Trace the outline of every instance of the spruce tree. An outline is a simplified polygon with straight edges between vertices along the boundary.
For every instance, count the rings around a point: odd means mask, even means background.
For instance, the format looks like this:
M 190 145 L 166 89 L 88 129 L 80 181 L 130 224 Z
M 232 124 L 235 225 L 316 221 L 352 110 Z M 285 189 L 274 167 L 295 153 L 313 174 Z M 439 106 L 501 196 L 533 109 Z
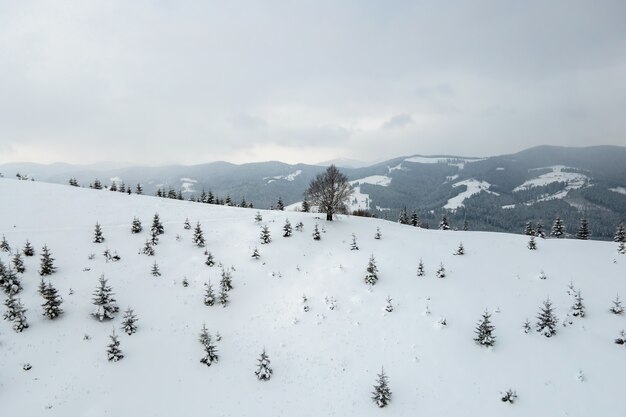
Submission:
M 464 255 L 465 253 L 464 247 L 462 242 L 460 242 L 459 246 L 453 254 L 456 255 Z
M 378 279 L 378 274 L 377 276 L 378 269 L 375 260 L 374 255 L 372 254 L 369 259 L 368 264 L 366 268 L 366 274 L 364 279 L 366 284 L 370 285 L 374 285 L 377 283 Z
M 5 299 L 4 303 L 5 307 L 5 311 L 3 315 L 3 319 L 8 321 L 12 321 L 14 320 L 16 316 L 17 304 L 17 300 L 13 295 L 9 294 L 7 298 Z
M 269 228 L 266 226 L 268 225 L 264 225 L 261 230 L 260 238 L 261 242 L 261 244 L 268 244 L 271 242 L 271 238 Z
M 114 180 L 109 188 L 109 190 L 114 192 L 118 191 L 117 185 L 115 181 Z
M 491 315 L 486 309 L 482 316 L 482 318 L 479 322 L 475 330 L 476 336 L 474 339 L 475 342 L 480 345 L 489 347 L 495 345 L 495 336 L 492 334 L 495 328 L 491 323 L 490 319 Z
M 283 237 L 287 237 L 291 236 L 292 232 L 292 229 L 291 224 L 287 218 L 283 227 Z
M 151 271 L 152 276 L 156 277 L 160 277 L 161 275 L 157 262 L 155 261 L 152 266 Z
M 22 259 L 22 255 L 18 250 L 13 256 L 11 259 L 11 263 L 13 264 L 13 268 L 15 268 L 15 272 L 22 274 L 26 271 L 26 267 L 24 265 L 24 260 Z
M 209 281 L 209 282 L 204 284 L 205 286 L 204 304 L 207 306 L 212 306 L 215 304 L 216 298 L 211 282 Z
M 281 197 L 279 197 L 276 208 L 278 209 L 276 210 L 284 211 L 285 207 Z
M 537 332 L 542 334 L 547 337 L 553 337 L 557 332 L 556 328 L 558 320 L 554 312 L 551 301 L 548 297 L 544 302 L 537 317 L 536 330 Z
M 14 317 L 12 320 L 14 322 L 12 327 L 15 332 L 20 333 L 25 329 L 29 327 L 25 314 L 27 310 L 22 304 L 20 299 L 18 298 L 15 303 L 14 312 L 13 311 Z
M 410 222 L 413 227 L 419 227 L 420 223 L 420 221 L 416 210 L 413 210 L 411 215 L 411 219 Z
M 199 336 L 199 340 L 202 346 L 204 351 L 204 355 L 201 359 L 200 362 L 210 366 L 214 363 L 218 362 L 219 358 L 217 349 L 215 345 L 212 340 L 211 336 L 207 329 L 204 323 Z
M 262 216 L 259 211 L 257 211 L 254 219 L 256 223 L 260 223 L 263 219 Z
M 439 278 L 445 278 L 446 276 L 446 271 L 444 266 L 443 263 L 440 263 L 440 265 L 436 272 L 436 277 Z
M 557 216 L 552 227 L 552 229 L 550 235 L 557 238 L 561 238 L 564 237 L 565 233 L 565 228 L 563 223 L 561 219 Z
M 615 300 L 612 301 L 613 305 L 610 309 L 610 310 L 613 314 L 620 315 L 624 313 L 624 308 L 618 295 L 617 294 Z
M 389 312 L 393 312 L 394 308 L 392 302 L 392 298 L 389 296 L 387 296 L 386 301 L 385 311 Z
M 531 236 L 529 241 L 527 245 L 527 248 L 530 250 L 536 250 L 537 248 L 536 242 L 534 236 Z
M 310 213 L 310 206 L 307 200 L 304 200 L 302 204 L 302 212 L 308 213 L 309 211 Z
M 425 269 L 424 264 L 422 259 L 420 259 L 419 262 L 417 270 L 417 275 L 418 277 L 422 277 L 425 276 Z
M 46 284 L 43 278 L 41 278 L 37 288 L 38 294 L 43 297 L 45 293 L 46 288 Z
M 618 243 L 623 242 L 621 243 L 626 242 L 626 231 L 623 223 L 620 223 L 617 228 L 614 236 L 613 241 Z
M 10 246 L 4 235 L 3 234 L 2 240 L 0 243 L 0 251 L 3 252 L 10 252 Z
M 137 332 L 137 327 L 136 323 L 138 319 L 131 307 L 128 307 L 125 311 L 122 319 L 121 328 L 126 334 L 131 335 Z
M 380 231 L 380 229 L 381 228 L 377 227 L 374 237 L 374 239 L 379 240 L 381 239 L 382 235 Z
M 197 222 L 197 224 L 194 230 L 194 236 L 193 234 L 192 242 L 198 247 L 204 247 L 205 245 L 205 241 L 201 227 L 200 222 Z
M 156 232 L 156 236 L 164 234 L 164 227 L 160 220 L 158 213 L 155 213 L 152 224 L 151 228 L 152 232 Z
M 28 240 L 27 240 L 22 251 L 25 257 L 30 257 L 34 256 L 35 252 L 33 247 Z
M 117 306 L 115 298 L 113 296 L 112 288 L 108 285 L 104 275 L 101 275 L 99 279 L 99 285 L 93 293 L 92 303 L 96 306 L 96 309 L 92 311 L 92 315 L 101 321 L 105 319 L 112 319 L 115 317 L 115 313 L 119 311 L 119 307 Z
M 403 207 L 400 212 L 398 222 L 405 225 L 409 224 L 409 218 L 407 212 L 406 207 Z
M 158 236 L 159 236 L 158 230 L 151 228 L 150 233 L 150 241 L 151 245 L 155 246 L 158 245 L 159 240 Z
M 356 241 L 356 237 L 354 233 L 352 235 L 352 240 L 350 249 L 353 250 L 359 250 L 359 248 Z
M 228 291 L 227 287 L 223 280 L 220 283 L 220 291 L 218 295 L 218 302 L 223 306 L 221 307 L 225 307 L 227 306 L 229 302 L 229 298 Z
M 572 315 L 575 317 L 581 317 L 581 318 L 585 317 L 585 308 L 581 294 L 581 290 L 577 290 L 575 297 L 575 301 L 573 306 L 572 307 Z
M 186 218 L 184 224 L 184 226 L 183 226 L 185 230 L 189 230 L 191 229 L 191 225 L 188 218 Z
M 143 254 L 150 256 L 154 256 L 155 252 L 152 242 L 150 240 L 146 240 L 145 244 L 142 250 Z
M 140 183 L 139 182 L 136 186 L 135 191 L 136 194 L 141 195 L 143 194 L 143 189 Z
M 47 276 L 52 274 L 57 270 L 53 263 L 55 259 L 51 255 L 50 251 L 45 244 L 42 249 L 42 253 L 40 263 L 39 276 Z
M 99 179 L 96 178 L 93 184 L 93 189 L 100 190 L 102 189 L 102 185 Z
M 525 235 L 530 236 L 535 236 L 535 231 L 532 226 L 532 223 L 527 221 L 525 231 Z
M 4 271 L 0 274 L 0 285 L 5 293 L 5 294 L 10 295 L 15 295 L 19 293 L 22 289 L 22 285 L 20 280 L 18 276 L 14 270 L 9 267 L 5 269 L 3 264 Z
M 378 378 L 376 383 L 374 386 L 374 390 L 372 393 L 372 400 L 378 407 L 382 408 L 389 404 L 391 400 L 391 391 L 390 391 L 388 378 L 384 371 L 384 368 L 381 368 L 381 373 L 377 375 Z
M 625 242 L 619 242 L 618 249 L 618 253 L 621 254 L 626 254 L 626 246 Z
M 260 258 L 260 254 L 257 247 L 255 247 L 253 252 L 251 256 L 251 257 L 255 259 L 259 259 Z
M 545 239 L 546 236 L 544 231 L 543 229 L 543 225 L 539 223 L 536 228 L 535 233 L 536 236 L 541 238 L 544 239 Z
M 222 267 L 220 286 L 224 287 L 225 291 L 229 291 L 233 289 L 232 278 L 232 274 L 230 269 L 226 269 Z
M 102 230 L 100 224 L 97 222 L 95 225 L 94 234 L 94 238 L 93 243 L 100 243 L 104 242 L 105 239 L 102 233 Z
M 134 217 L 131 227 L 131 231 L 133 234 L 137 234 L 141 232 L 142 232 L 143 228 L 140 220 L 136 217 Z
M 216 264 L 215 263 L 213 256 L 210 252 L 207 252 L 207 258 L 205 262 L 206 265 L 210 267 L 212 267 Z
M 259 380 L 267 381 L 271 378 L 273 371 L 270 365 L 270 360 L 264 348 L 257 362 L 257 370 L 254 372 Z
M 449 230 L 450 228 L 450 227 L 447 215 L 445 213 L 442 217 L 442 219 L 439 225 L 439 229 L 442 230 Z
M 120 348 L 120 343 L 114 329 L 113 328 L 112 334 L 108 337 L 110 337 L 111 341 L 107 347 L 107 355 L 108 361 L 116 362 L 124 358 L 124 356 Z
M 583 240 L 588 240 L 590 236 L 590 233 L 588 223 L 586 217 L 583 217 L 580 221 L 580 225 L 577 234 L 577 238 Z
M 321 240 L 321 237 L 317 223 L 314 228 L 314 231 L 312 235 L 314 240 Z
M 61 297 L 59 296 L 56 287 L 55 289 L 49 281 L 44 288 L 43 293 L 43 297 L 45 301 L 42 305 L 43 311 L 44 316 L 50 319 L 54 319 L 59 316 L 64 312 L 60 307 L 63 301 Z

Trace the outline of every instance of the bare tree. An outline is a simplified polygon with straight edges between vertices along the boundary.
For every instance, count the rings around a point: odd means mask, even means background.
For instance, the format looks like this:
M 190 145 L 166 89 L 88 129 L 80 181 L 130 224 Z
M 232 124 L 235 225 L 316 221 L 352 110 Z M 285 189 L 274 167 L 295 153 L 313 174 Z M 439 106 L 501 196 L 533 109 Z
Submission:
M 347 208 L 346 204 L 353 192 L 346 176 L 337 169 L 334 164 L 327 168 L 325 172 L 318 174 L 314 180 L 312 180 L 305 194 L 306 199 L 314 205 L 319 206 L 319 211 L 326 214 L 326 221 L 333 221 L 333 214 L 346 212 Z

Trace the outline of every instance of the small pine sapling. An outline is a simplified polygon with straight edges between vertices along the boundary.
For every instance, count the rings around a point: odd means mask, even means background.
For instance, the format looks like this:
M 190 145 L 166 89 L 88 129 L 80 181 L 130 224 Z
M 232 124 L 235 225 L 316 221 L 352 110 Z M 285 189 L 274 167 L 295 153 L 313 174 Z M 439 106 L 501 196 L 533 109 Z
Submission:
M 94 243 L 103 243 L 105 239 L 102 232 L 102 229 L 99 223 L 98 222 L 95 224 L 93 244 Z
M 143 254 L 150 256 L 154 256 L 155 252 L 153 243 L 149 240 L 146 240 L 144 247 L 142 249 Z
M 453 254 L 454 255 L 464 255 L 465 253 L 464 247 L 462 242 L 460 242 L 459 246 Z
M 393 312 L 394 308 L 393 304 L 392 303 L 392 298 L 388 296 L 387 295 L 386 302 L 385 311 L 388 312 Z
M 531 236 L 529 241 L 527 245 L 527 248 L 530 250 L 536 250 L 537 248 L 537 246 L 536 241 L 534 236 Z
M 501 393 L 501 401 L 503 402 L 507 402 L 511 404 L 513 404 L 517 398 L 517 395 L 515 391 L 511 389 L 508 389 L 505 393 Z
M 263 219 L 263 218 L 260 212 L 258 211 L 257 211 L 255 216 L 254 219 L 256 223 L 260 223 Z
M 373 254 L 372 254 L 369 259 L 368 264 L 366 268 L 365 283 L 371 286 L 376 284 L 378 280 L 378 274 L 377 276 L 378 269 Z
M 271 238 L 269 229 L 266 224 L 261 228 L 260 241 L 261 239 L 261 244 L 268 244 L 271 242 Z
M 31 257 L 35 255 L 35 251 L 33 246 L 32 246 L 28 240 L 27 240 L 22 251 L 25 257 Z
M 270 360 L 264 348 L 257 362 L 257 370 L 254 372 L 259 380 L 266 381 L 270 379 L 272 375 L 273 371 L 270 365 Z
M 524 333 L 529 334 L 532 330 L 530 321 L 529 321 L 527 317 L 524 323 L 523 322 L 522 328 L 524 332 Z
M 204 284 L 205 286 L 204 304 L 207 306 L 213 306 L 215 303 L 216 299 L 213 287 L 210 281 L 209 282 Z
M 54 319 L 60 316 L 63 312 L 60 306 L 61 306 L 63 300 L 58 294 L 56 287 L 55 289 L 49 281 L 45 287 L 42 294 L 45 301 L 42 305 L 43 311 L 43 315 L 49 319 Z
M 537 317 L 536 330 L 537 332 L 542 334 L 546 337 L 550 337 L 554 336 L 557 332 L 556 328 L 557 326 L 558 320 L 554 312 L 554 309 L 551 302 L 548 297 L 544 302 Z
M 547 279 L 547 276 L 543 270 L 541 270 L 539 275 L 539 279 L 543 280 Z
M 232 274 L 230 269 L 225 269 L 223 266 L 222 268 L 220 285 L 224 287 L 225 291 L 229 291 L 233 289 L 232 278 Z
M 3 252 L 9 252 L 11 251 L 10 246 L 4 235 L 3 234 L 2 240 L 0 243 L 0 251 Z
M 136 322 L 137 324 L 138 319 L 134 312 L 132 308 L 128 307 L 124 312 L 123 319 L 121 325 L 122 330 L 128 335 L 131 335 L 137 332 L 137 327 Z
M 445 278 L 446 276 L 446 271 L 444 266 L 443 263 L 440 263 L 440 265 L 437 270 L 436 273 L 436 277 L 439 278 Z
M 15 305 L 13 314 L 14 316 L 12 320 L 14 325 L 12 327 L 15 332 L 20 333 L 25 329 L 29 327 L 25 314 L 27 310 L 22 304 L 20 299 L 18 298 L 15 303 Z
M 295 230 L 301 232 L 303 231 L 304 225 L 302 222 L 298 222 L 295 227 Z
M 3 319 L 9 321 L 13 321 L 15 318 L 17 302 L 17 300 L 13 295 L 9 295 L 5 300 L 4 303 L 6 310 L 3 315 Z
M 382 408 L 389 404 L 391 400 L 391 392 L 389 386 L 389 381 L 387 376 L 384 371 L 384 368 L 382 368 L 381 373 L 377 375 L 378 378 L 376 383 L 374 386 L 374 390 L 372 393 L 372 400 L 378 407 Z
M 26 269 L 25 268 L 24 261 L 23 261 L 21 253 L 17 250 L 11 260 L 11 262 L 17 273 L 24 273 Z
M 188 218 L 186 218 L 183 226 L 185 230 L 189 230 L 191 229 L 191 225 Z
M 229 297 L 227 288 L 221 281 L 220 286 L 220 291 L 218 297 L 218 301 L 222 307 L 226 307 L 228 305 L 229 301 Z
M 617 294 L 615 300 L 612 301 L 613 305 L 610 309 L 611 312 L 616 315 L 620 315 L 624 313 L 624 308 L 618 295 Z
M 350 249 L 353 251 L 355 250 L 359 250 L 359 248 L 356 241 L 356 237 L 354 233 L 352 235 L 352 240 Z
M 377 227 L 374 237 L 374 239 L 379 240 L 381 239 L 382 235 L 380 231 L 380 229 L 381 228 Z
M 215 261 L 212 254 L 209 252 L 207 252 L 207 258 L 205 262 L 205 263 L 207 266 L 212 267 L 215 265 Z
M 255 259 L 259 259 L 260 257 L 260 255 L 257 247 L 255 247 L 253 252 L 251 256 L 251 257 Z
M 15 295 L 19 293 L 23 288 L 20 280 L 16 272 L 11 269 L 13 268 L 8 267 L 4 271 L 0 276 L 0 285 L 4 291 L 8 295 Z
M 574 305 L 572 307 L 572 315 L 575 317 L 585 318 L 585 308 L 581 294 L 581 290 L 579 290 L 576 292 Z
M 143 228 L 140 220 L 136 217 L 134 217 L 134 218 L 131 225 L 131 233 L 133 234 L 137 234 L 141 232 L 142 232 Z
M 210 367 L 213 363 L 218 362 L 219 358 L 218 352 L 216 347 L 212 340 L 212 338 L 205 325 L 203 324 L 199 338 L 199 340 L 202 346 L 204 351 L 204 355 L 201 359 L 200 362 Z
M 192 241 L 196 246 L 201 248 L 205 246 L 205 241 L 202 229 L 201 228 L 200 222 L 197 222 L 197 224 L 194 230 L 194 234 L 192 240 Z
M 93 293 L 92 303 L 97 307 L 90 313 L 96 318 L 101 321 L 105 319 L 113 319 L 119 310 L 114 297 L 113 299 L 113 294 L 111 286 L 108 285 L 107 281 L 102 274 L 99 279 L 99 285 Z
M 495 336 L 492 334 L 495 328 L 491 323 L 490 319 L 491 315 L 486 309 L 475 330 L 476 336 L 474 339 L 475 342 L 480 345 L 489 347 L 494 346 L 495 342 Z
M 418 277 L 422 277 L 425 276 L 425 269 L 424 264 L 422 259 L 420 259 L 417 270 L 417 275 Z
M 160 277 L 161 275 L 157 262 L 155 261 L 152 266 L 151 271 L 152 276 L 156 277 Z
M 112 334 L 108 337 L 110 337 L 111 341 L 107 347 L 107 355 L 108 361 L 116 362 L 124 358 L 124 356 L 120 348 L 120 343 L 114 329 L 113 328 Z
M 621 330 L 619 336 L 613 341 L 617 344 L 622 345 L 626 345 L 626 332 L 623 330 Z
M 624 242 L 619 242 L 618 249 L 618 253 L 621 254 L 626 254 L 626 243 Z
M 321 240 L 321 237 L 318 226 L 319 225 L 315 224 L 314 231 L 312 235 L 314 240 Z
M 283 227 L 283 237 L 287 237 L 291 236 L 292 232 L 292 228 L 291 224 L 287 218 Z
M 164 234 L 164 227 L 160 220 L 158 213 L 155 213 L 152 224 L 151 229 L 157 236 L 160 235 Z
M 52 274 L 57 270 L 53 263 L 55 259 L 52 257 L 48 248 L 45 244 L 42 249 L 42 253 L 40 263 L 39 276 L 47 276 Z

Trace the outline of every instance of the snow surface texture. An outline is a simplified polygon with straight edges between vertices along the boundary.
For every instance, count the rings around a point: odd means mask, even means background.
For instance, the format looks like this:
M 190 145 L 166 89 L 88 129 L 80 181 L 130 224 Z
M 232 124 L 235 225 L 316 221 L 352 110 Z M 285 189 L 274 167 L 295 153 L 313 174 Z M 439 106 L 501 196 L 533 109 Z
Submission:
M 483 191 L 498 195 L 488 190 L 491 185 L 490 183 L 483 181 L 479 181 L 475 179 L 469 179 L 463 181 L 457 182 L 451 186 L 455 188 L 464 185 L 467 187 L 466 191 L 461 193 L 449 200 L 443 208 L 453 210 L 463 206 L 463 202 L 468 198 Z
M 351 199 L 348 204 L 348 208 L 350 212 L 361 209 L 366 210 L 370 210 L 370 203 L 369 194 L 362 193 L 360 186 L 362 184 L 369 184 L 383 186 L 385 187 L 391 184 L 392 178 L 382 175 L 374 175 L 371 176 L 351 181 L 350 183 L 353 187 L 353 194 Z
M 272 242 L 261 247 L 253 210 L 5 179 L 0 180 L 0 231 L 14 247 L 21 247 L 28 238 L 39 254 L 44 243 L 51 249 L 58 271 L 49 278 L 64 300 L 64 314 L 53 322 L 41 317 L 41 298 L 37 293 L 39 256 L 25 258 L 24 289 L 19 295 L 26 306 L 30 327 L 18 335 L 5 320 L 0 322 L 0 400 L 3 416 L 367 416 L 621 416 L 626 406 L 623 383 L 626 372 L 626 349 L 612 341 L 626 325 L 626 317 L 607 312 L 616 293 L 626 295 L 626 256 L 617 255 L 613 242 L 538 239 L 537 251 L 526 250 L 527 237 L 500 233 L 425 230 L 375 219 L 343 216 L 330 224 L 311 214 L 262 210 L 263 221 L 271 230 Z M 193 231 L 182 229 L 185 218 L 201 223 L 208 249 L 219 263 L 235 267 L 229 305 L 208 307 L 203 304 L 204 282 L 219 283 L 219 268 L 205 265 L 204 251 L 191 243 Z M 91 295 L 102 273 L 109 281 L 121 310 L 113 321 L 100 322 L 92 317 Z M 536 333 L 524 334 L 521 326 L 527 317 L 534 326 L 536 313 L 549 295 L 560 319 L 557 335 L 549 339 Z M 491 350 L 474 344 L 474 328 L 486 308 L 491 313 L 496 335 L 496 346 Z M 210 367 L 199 362 L 204 353 L 197 337 L 204 322 L 213 336 L 219 331 L 219 361 Z M 388 375 L 393 401 L 381 411 L 369 397 L 382 365 Z M 574 301 L 566 292 L 569 281 L 582 291 L 588 314 L 567 327 L 560 326 Z M 157 211 L 166 227 L 153 257 L 137 254 L 147 238 L 151 218 Z M 257 357 L 265 347 L 274 371 L 271 381 L 260 382 L 255 375 Z M 106 360 L 106 348 L 114 326 L 125 358 L 115 364 Z M 122 312 L 130 305 L 139 317 L 137 333 L 130 336 L 121 331 Z M 363 281 L 369 255 L 376 256 L 379 281 L 370 291 Z M 304 223 L 304 231 L 283 239 L 281 230 L 285 220 Z M 519 396 L 514 404 L 502 403 L 499 395 L 511 387 Z M 102 225 L 105 243 L 91 244 L 96 220 Z M 135 236 L 129 232 L 134 215 L 142 220 L 145 230 Z M 121 256 L 120 262 L 107 262 L 102 254 L 107 247 Z M 325 230 L 319 242 L 310 237 L 315 223 Z M 434 278 L 440 261 L 446 266 L 447 278 Z M 420 257 L 425 263 L 426 277 L 415 276 Z M 155 259 L 163 276 L 155 278 L 149 272 Z M 360 251 L 350 251 L 351 233 L 355 233 Z M 384 312 L 387 295 L 393 299 L 394 312 Z M 467 252 L 462 256 L 452 255 L 461 240 Z M 249 255 L 257 245 L 262 257 L 255 261 Z M 302 295 L 307 295 L 309 312 L 303 310 Z M 378 241 L 373 236 L 378 226 L 384 236 Z M 324 299 L 334 300 L 332 311 Z M 6 265 L 10 255 L 0 253 Z M 538 279 L 543 269 L 548 279 Z

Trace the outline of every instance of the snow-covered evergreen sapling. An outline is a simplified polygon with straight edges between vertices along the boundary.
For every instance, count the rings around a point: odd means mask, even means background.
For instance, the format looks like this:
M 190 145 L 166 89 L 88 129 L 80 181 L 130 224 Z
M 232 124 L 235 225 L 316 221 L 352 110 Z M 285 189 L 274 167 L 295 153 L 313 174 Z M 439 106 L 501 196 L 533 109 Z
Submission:
M 205 288 L 204 303 L 207 306 L 212 306 L 215 304 L 216 298 L 211 282 L 209 281 L 209 282 L 204 284 Z
M 626 229 L 623 223 L 620 223 L 617 228 L 614 236 L 613 241 L 618 243 L 621 242 L 626 242 Z
M 372 254 L 369 259 L 368 264 L 366 268 L 366 274 L 364 279 L 366 284 L 371 285 L 375 285 L 378 280 L 378 274 L 377 276 L 378 269 L 375 260 L 374 255 Z
M 9 321 L 13 321 L 15 318 L 17 302 L 17 299 L 12 295 L 10 295 L 5 299 L 4 304 L 6 309 L 3 315 L 3 319 Z
M 151 229 L 151 231 L 155 232 L 156 235 L 160 235 L 164 234 L 164 227 L 160 220 L 158 213 L 155 213 L 152 224 Z
M 537 248 L 536 242 L 534 236 L 531 236 L 529 241 L 527 245 L 527 248 L 530 250 L 536 250 Z
M 392 302 L 392 298 L 389 296 L 387 296 L 386 301 L 385 311 L 388 312 L 393 312 L 394 308 Z
M 257 247 L 255 247 L 253 252 L 251 256 L 251 257 L 255 259 L 259 259 L 260 257 L 260 255 Z
M 584 240 L 588 240 L 590 236 L 590 232 L 587 219 L 584 216 L 580 221 L 580 225 L 576 235 L 578 239 Z
M 3 252 L 10 252 L 10 246 L 4 235 L 3 234 L 2 240 L 0 243 L 0 251 Z
M 372 393 L 372 399 L 375 404 L 380 408 L 384 407 L 390 403 L 391 399 L 391 392 L 389 386 L 389 380 L 387 376 L 384 371 L 384 368 L 381 368 L 381 373 L 377 375 L 377 381 L 374 386 L 374 390 Z
M 437 270 L 436 271 L 436 277 L 439 278 L 445 278 L 446 276 L 446 271 L 444 266 L 441 262 Z
M 546 235 L 543 229 L 543 225 L 538 223 L 535 231 L 535 235 L 540 238 L 545 239 Z
M 20 333 L 25 329 L 29 327 L 25 314 L 27 310 L 20 301 L 19 297 L 15 302 L 13 314 L 13 320 L 12 318 L 13 323 L 12 327 L 15 332 Z
M 350 249 L 353 250 L 359 250 L 359 248 L 356 241 L 356 237 L 354 233 L 352 235 L 352 240 Z
M 491 315 L 486 309 L 475 330 L 476 336 L 474 339 L 475 342 L 480 345 L 490 347 L 495 344 L 495 336 L 492 334 L 495 328 L 491 323 Z
M 450 228 L 450 227 L 447 215 L 445 213 L 442 217 L 442 219 L 439 225 L 439 229 L 442 230 L 449 230 Z
M 270 360 L 264 348 L 257 362 L 257 370 L 254 372 L 259 380 L 267 381 L 271 378 L 273 371 L 270 365 Z
M 137 217 L 134 217 L 134 218 L 131 225 L 131 232 L 132 234 L 136 234 L 140 233 L 143 229 L 141 222 Z
M 618 295 L 617 294 L 615 300 L 612 301 L 613 305 L 610 309 L 610 310 L 613 314 L 620 315 L 624 313 L 624 308 Z
M 122 330 L 127 334 L 131 335 L 137 332 L 137 327 L 136 322 L 137 324 L 138 319 L 134 312 L 132 308 L 128 307 L 125 311 L 123 317 L 121 325 Z
M 200 362 L 210 366 L 219 360 L 219 357 L 217 349 L 215 345 L 212 341 L 212 338 L 204 323 L 200 333 L 199 339 L 204 351 L 204 355 L 201 359 Z
M 257 211 L 254 219 L 256 223 L 260 223 L 263 219 L 261 213 L 258 211 Z
M 54 319 L 59 316 L 64 312 L 60 307 L 63 301 L 61 297 L 58 294 L 58 290 L 52 286 L 52 285 L 49 281 L 45 286 L 45 288 L 42 295 L 45 301 L 42 305 L 43 311 L 44 316 L 50 319 Z
M 206 258 L 205 264 L 210 267 L 211 267 L 215 265 L 215 261 L 212 254 L 209 252 L 207 252 L 206 254 L 207 256 L 207 260 Z
M 303 231 L 304 225 L 302 222 L 298 222 L 295 227 L 295 230 L 301 232 Z
M 374 237 L 374 239 L 379 240 L 381 239 L 382 235 L 380 231 L 380 229 L 381 228 L 377 227 Z
M 287 218 L 283 227 L 283 237 L 287 237 L 291 236 L 292 232 L 292 228 L 291 224 Z
M 21 253 L 18 251 L 16 251 L 11 260 L 11 262 L 17 273 L 24 273 L 26 269 L 25 268 L 24 261 L 23 261 Z
M 542 334 L 547 337 L 553 337 L 557 332 L 556 328 L 557 326 L 558 320 L 554 312 L 554 309 L 551 302 L 548 297 L 544 302 L 537 317 L 536 330 L 537 332 Z
M 191 225 L 188 218 L 186 218 L 183 226 L 185 230 L 189 230 L 191 229 Z
M 618 253 L 621 254 L 626 254 L 626 243 L 624 242 L 619 242 L 618 249 Z
M 42 254 L 41 254 L 39 274 L 41 276 L 47 276 L 52 274 L 56 271 L 56 267 L 54 265 L 54 258 L 52 257 L 47 245 L 44 245 L 42 249 Z
M 103 243 L 105 239 L 102 232 L 102 229 L 99 223 L 98 222 L 95 224 L 93 244 L 94 243 Z
M 279 195 L 279 198 L 276 207 L 277 210 L 284 211 L 284 209 L 285 207 L 281 197 Z
M 108 337 L 110 337 L 111 341 L 107 347 L 107 355 L 108 361 L 116 362 L 124 358 L 124 356 L 120 348 L 120 343 L 114 329 L 113 328 L 112 334 Z
M 565 233 L 565 228 L 563 223 L 561 219 L 557 216 L 552 227 L 552 229 L 550 235 L 557 238 L 561 238 L 564 237 Z
M 419 262 L 417 270 L 417 276 L 420 277 L 425 276 L 425 269 L 424 264 L 422 259 L 420 259 Z
M 0 285 L 5 293 L 5 294 L 10 295 L 15 295 L 19 293 L 22 289 L 22 285 L 20 280 L 17 274 L 12 268 L 8 267 L 0 274 Z
M 25 257 L 30 257 L 34 256 L 35 253 L 34 248 L 30 243 L 28 240 L 27 240 L 22 251 Z
M 517 395 L 515 391 L 509 388 L 506 392 L 501 394 L 501 401 L 503 402 L 507 402 L 511 404 L 513 404 L 517 398 Z
M 531 332 L 532 329 L 531 326 L 530 322 L 527 317 L 526 319 L 522 326 L 523 331 L 527 334 Z
M 314 231 L 312 235 L 314 240 L 320 240 L 321 238 L 321 237 L 318 226 L 319 225 L 315 224 Z
M 619 336 L 613 341 L 617 344 L 622 345 L 626 345 L 626 334 L 624 330 L 621 330 Z
M 581 318 L 585 317 L 585 307 L 583 303 L 583 299 L 581 295 L 581 291 L 579 290 L 576 292 L 574 305 L 572 307 L 572 315 L 575 317 L 581 317 Z
M 525 231 L 525 235 L 529 236 L 533 236 L 536 234 L 534 228 L 533 230 L 532 223 L 527 221 Z
M 194 234 L 192 240 L 193 243 L 198 247 L 204 247 L 205 245 L 205 241 L 199 220 L 194 230 Z
M 153 243 L 149 240 L 146 240 L 144 247 L 142 249 L 143 254 L 150 256 L 154 256 L 155 252 Z
M 463 255 L 465 254 L 465 250 L 462 242 L 460 242 L 458 247 L 454 253 L 452 254 L 455 255 Z
M 228 305 L 229 301 L 229 297 L 227 288 L 223 282 L 222 280 L 220 283 L 220 290 L 218 296 L 218 301 L 222 307 L 226 307 Z
M 156 261 L 153 264 L 152 268 L 151 266 L 151 275 L 155 277 L 160 277 L 161 275 L 161 273 L 158 265 Z
M 108 285 L 104 275 L 101 275 L 99 279 L 99 285 L 93 293 L 92 303 L 97 307 L 90 313 L 101 321 L 105 319 L 113 319 L 119 310 L 119 308 L 113 295 L 112 288 Z
M 220 285 L 224 287 L 225 291 L 229 291 L 233 289 L 232 278 L 232 274 L 231 269 L 226 268 L 222 267 L 221 278 Z
M 271 238 L 269 229 L 266 224 L 261 228 L 260 241 L 261 239 L 261 244 L 268 244 L 271 242 Z

